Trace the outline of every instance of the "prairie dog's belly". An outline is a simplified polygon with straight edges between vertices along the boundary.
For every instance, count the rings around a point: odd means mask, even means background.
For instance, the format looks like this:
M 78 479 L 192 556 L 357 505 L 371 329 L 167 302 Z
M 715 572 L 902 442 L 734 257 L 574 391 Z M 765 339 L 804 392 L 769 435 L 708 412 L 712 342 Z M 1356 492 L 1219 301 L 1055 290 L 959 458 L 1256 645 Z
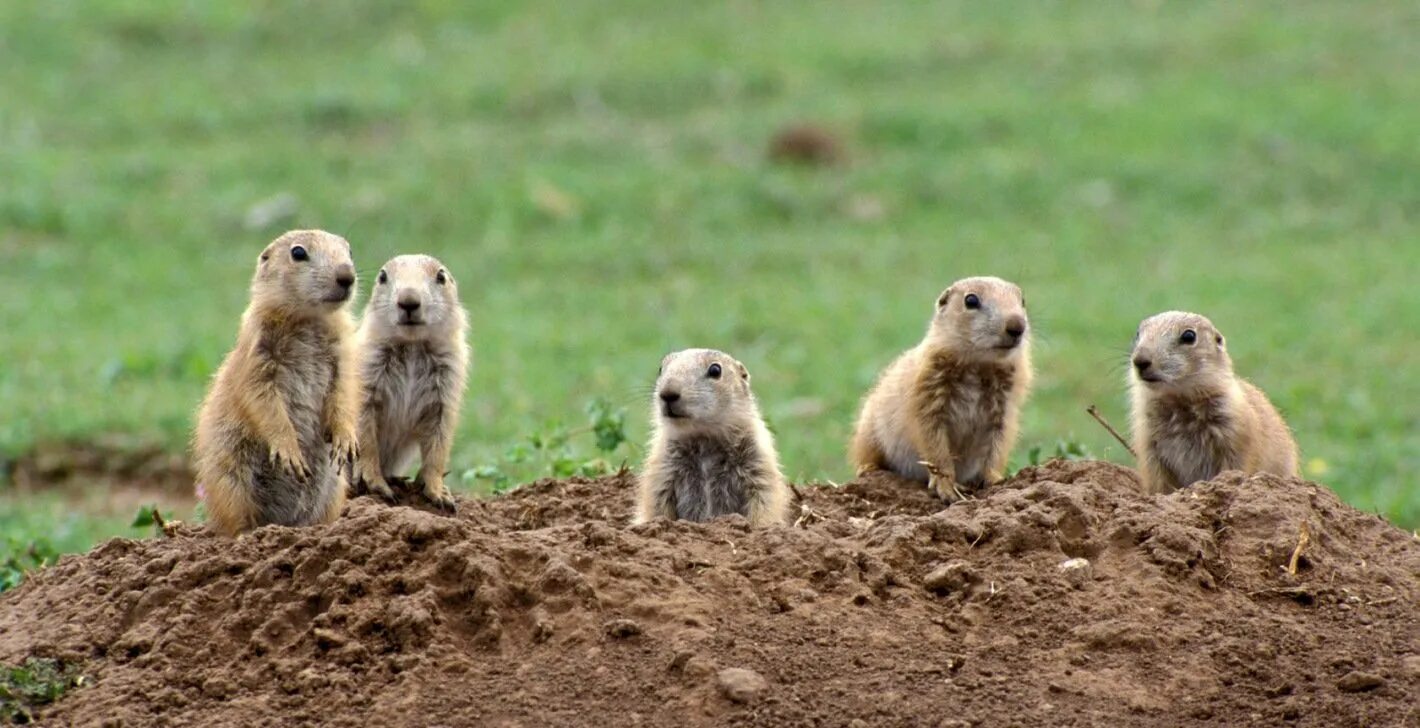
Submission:
M 712 438 L 691 438 L 671 444 L 665 475 L 670 481 L 675 501 L 676 514 L 681 520 L 706 521 L 725 515 L 736 513 L 747 516 L 751 489 L 757 487 L 750 475 L 754 470 L 755 451 L 745 449 L 746 443 L 725 443 Z
M 1222 469 L 1221 464 L 1215 461 L 1206 448 L 1196 438 L 1178 437 L 1168 437 L 1156 440 L 1156 454 L 1159 460 L 1175 478 L 1180 486 L 1186 486 L 1215 477 Z
M 677 514 L 681 519 L 700 522 L 708 521 L 721 516 L 736 513 L 748 516 L 748 501 L 746 490 L 741 483 L 730 480 L 707 477 L 701 478 L 682 479 L 676 482 L 674 489 Z
M 281 467 L 271 462 L 267 444 L 254 440 L 247 440 L 242 447 L 243 455 L 252 474 L 252 497 L 264 523 L 294 526 L 312 525 L 320 521 L 337 490 L 345 488 L 342 473 L 332 461 L 332 452 L 329 444 L 321 442 L 318 448 L 309 448 L 303 443 L 302 452 L 310 472 L 309 479 L 297 479 Z
M 420 454 L 420 443 L 436 426 L 443 412 L 442 394 L 436 386 L 439 363 L 425 348 L 412 346 L 398 349 L 391 354 L 385 370 L 376 383 L 376 396 L 381 405 L 376 426 L 381 466 L 385 476 L 404 476 Z

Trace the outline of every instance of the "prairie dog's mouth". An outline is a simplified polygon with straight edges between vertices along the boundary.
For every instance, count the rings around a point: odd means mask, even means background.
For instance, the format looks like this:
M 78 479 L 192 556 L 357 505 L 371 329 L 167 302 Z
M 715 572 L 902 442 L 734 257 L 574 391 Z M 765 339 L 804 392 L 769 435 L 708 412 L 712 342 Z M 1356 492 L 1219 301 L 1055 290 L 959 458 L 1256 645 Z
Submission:
M 1164 378 L 1154 373 L 1150 372 L 1150 373 L 1136 375 L 1142 381 L 1151 384 L 1165 382 Z
M 666 403 L 661 406 L 661 412 L 662 416 L 668 419 L 689 419 L 689 415 L 679 411 L 676 408 L 673 404 Z

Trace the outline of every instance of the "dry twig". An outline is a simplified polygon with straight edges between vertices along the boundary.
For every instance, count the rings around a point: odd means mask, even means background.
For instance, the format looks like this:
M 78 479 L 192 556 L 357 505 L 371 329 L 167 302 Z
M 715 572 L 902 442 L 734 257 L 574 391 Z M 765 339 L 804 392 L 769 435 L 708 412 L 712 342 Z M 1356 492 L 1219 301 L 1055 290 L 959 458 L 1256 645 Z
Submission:
M 1310 544 L 1310 536 L 1307 522 L 1304 520 L 1300 528 L 1298 543 L 1291 555 L 1287 568 L 1287 572 L 1289 576 L 1296 576 L 1299 566 L 1299 562 L 1304 550 Z
M 1128 443 L 1104 418 L 1097 407 L 1092 404 L 1085 411 L 1090 415 L 1102 426 L 1133 456 L 1137 458 L 1137 455 Z

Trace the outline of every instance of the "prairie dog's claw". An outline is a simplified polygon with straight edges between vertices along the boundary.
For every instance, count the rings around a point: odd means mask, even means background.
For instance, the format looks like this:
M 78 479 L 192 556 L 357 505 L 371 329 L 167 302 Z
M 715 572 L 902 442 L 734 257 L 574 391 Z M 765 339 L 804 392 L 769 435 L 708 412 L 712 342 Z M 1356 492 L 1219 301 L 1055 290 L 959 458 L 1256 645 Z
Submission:
M 918 461 L 927 470 L 929 474 L 928 488 L 948 504 L 963 500 L 970 499 L 970 496 L 962 491 L 952 475 L 943 471 L 934 464 L 927 461 Z

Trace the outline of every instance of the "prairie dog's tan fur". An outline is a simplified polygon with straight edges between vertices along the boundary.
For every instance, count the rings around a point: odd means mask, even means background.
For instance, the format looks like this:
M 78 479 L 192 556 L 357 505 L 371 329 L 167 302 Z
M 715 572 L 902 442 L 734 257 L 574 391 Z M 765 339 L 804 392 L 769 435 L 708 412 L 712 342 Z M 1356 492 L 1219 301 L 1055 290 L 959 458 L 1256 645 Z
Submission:
M 641 475 L 635 524 L 659 518 L 705 521 L 734 512 L 745 516 L 754 527 L 785 523 L 788 515 L 791 493 L 781 474 L 774 440 L 763 421 L 750 388 L 750 376 L 744 365 L 720 351 L 693 348 L 664 357 L 652 401 L 653 434 Z
M 940 295 L 924 341 L 899 356 L 884 372 L 864 400 L 850 447 L 850 458 L 860 473 L 882 468 L 928 484 L 940 496 L 949 502 L 962 496 L 961 486 L 972 490 L 999 480 L 1018 434 L 1019 414 L 1033 379 L 1025 302 L 1019 286 L 995 277 L 974 277 L 956 281 Z M 922 462 L 932 464 L 932 473 Z
M 251 301 L 242 318 L 236 346 L 225 358 L 199 411 L 193 449 L 197 482 L 204 491 L 208 514 L 216 529 L 229 536 L 265 524 L 300 526 L 332 521 L 338 516 L 346 493 L 345 467 L 356 455 L 357 384 L 353 344 L 353 322 L 348 309 L 356 278 L 349 245 L 343 238 L 319 230 L 287 232 L 262 251 L 251 285 Z
M 1131 356 L 1131 420 L 1134 445 L 1145 490 L 1154 493 L 1167 493 L 1230 469 L 1294 476 L 1298 473 L 1298 450 L 1288 426 L 1261 390 L 1234 374 L 1223 337 L 1209 319 L 1197 314 L 1182 312 L 1164 312 L 1141 322 Z
M 359 476 L 369 490 L 389 500 L 394 497 L 386 478 L 404 475 L 417 455 L 421 461 L 419 479 L 429 500 L 451 511 L 455 505 L 443 481 L 465 389 L 469 356 L 467 316 L 459 301 L 455 280 L 439 260 L 426 255 L 403 255 L 388 261 L 379 273 L 358 332 L 362 399 L 359 433 Z

